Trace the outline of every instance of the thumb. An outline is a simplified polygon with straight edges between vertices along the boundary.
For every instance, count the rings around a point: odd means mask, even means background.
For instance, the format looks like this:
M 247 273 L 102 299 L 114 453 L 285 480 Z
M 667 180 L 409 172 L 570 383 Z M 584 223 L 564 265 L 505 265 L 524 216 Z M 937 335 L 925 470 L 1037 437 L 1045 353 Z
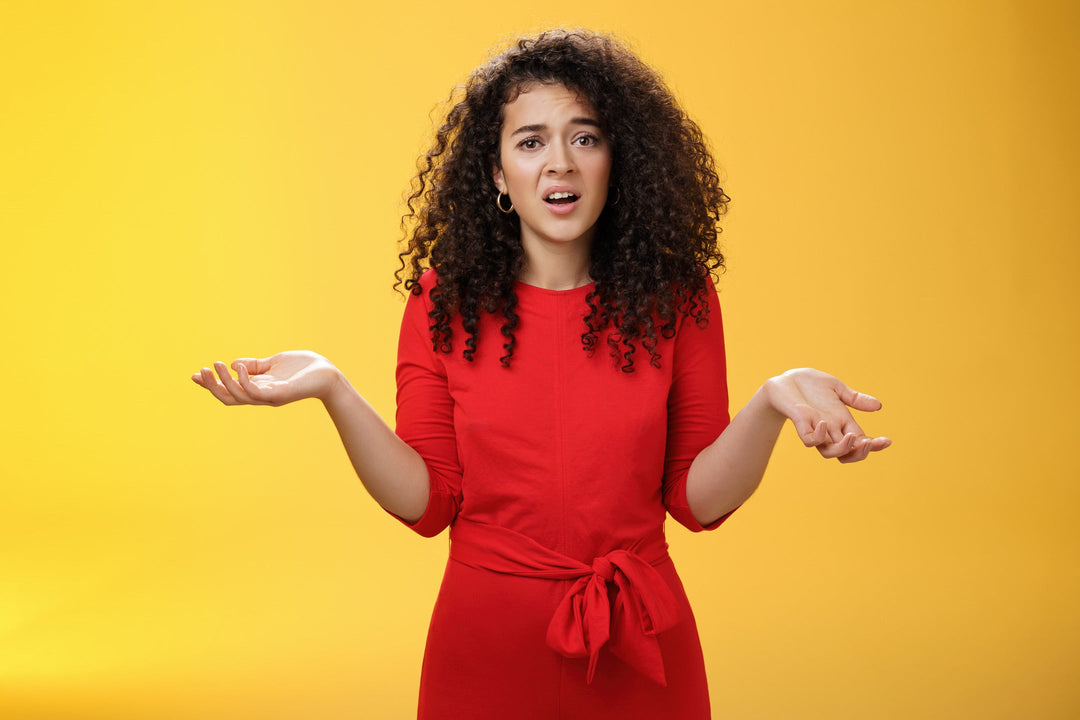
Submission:
M 883 404 L 876 398 L 867 394 L 854 391 L 842 383 L 838 383 L 837 391 L 842 402 L 846 405 L 860 411 L 869 412 L 880 410 Z
M 263 358 L 259 359 L 253 358 L 238 358 L 231 363 L 232 370 L 238 371 L 241 365 L 245 367 L 249 375 L 265 374 L 271 367 L 270 358 Z

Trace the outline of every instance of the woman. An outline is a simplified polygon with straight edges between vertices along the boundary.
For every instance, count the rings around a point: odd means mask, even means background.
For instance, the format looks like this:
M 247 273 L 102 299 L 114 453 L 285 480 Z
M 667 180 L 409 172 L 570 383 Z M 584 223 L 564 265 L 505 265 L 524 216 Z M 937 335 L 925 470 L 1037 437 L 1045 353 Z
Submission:
M 424 536 L 451 528 L 450 558 L 431 622 L 421 684 L 420 717 L 520 717 L 709 718 L 709 702 L 701 650 L 690 607 L 666 549 L 662 526 L 667 513 L 692 530 L 714 529 L 756 490 L 784 420 L 791 419 L 805 444 L 843 462 L 860 461 L 890 440 L 865 436 L 847 409 L 878 410 L 880 403 L 815 370 L 794 370 L 767 381 L 729 425 L 722 324 L 711 273 L 722 266 L 716 226 L 728 203 L 697 126 L 685 116 L 656 74 L 611 38 L 584 33 L 551 32 L 519 43 L 474 72 L 421 165 L 405 219 L 410 234 L 398 277 L 409 293 L 399 344 L 397 432 L 391 431 L 327 359 L 303 351 L 234 361 L 235 379 L 222 362 L 192 378 L 226 404 L 280 404 L 314 396 L 324 402 L 360 478 L 379 504 Z

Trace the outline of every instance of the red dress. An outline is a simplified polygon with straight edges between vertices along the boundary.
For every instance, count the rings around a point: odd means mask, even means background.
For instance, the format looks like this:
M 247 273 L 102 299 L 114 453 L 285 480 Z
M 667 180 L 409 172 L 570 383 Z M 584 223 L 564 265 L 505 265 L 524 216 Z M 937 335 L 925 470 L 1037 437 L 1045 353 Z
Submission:
M 458 323 L 451 353 L 433 352 L 429 327 L 431 271 L 421 279 L 423 294 L 409 297 L 399 341 L 397 433 L 426 459 L 432 491 L 424 516 L 409 527 L 430 537 L 451 526 L 451 552 L 431 622 L 421 679 L 420 718 L 703 718 L 710 718 L 704 663 L 693 615 L 662 538 L 666 513 L 694 531 L 703 529 L 688 509 L 684 485 L 691 461 L 727 427 L 728 411 L 722 322 L 715 290 L 709 290 L 710 321 L 703 329 L 691 318 L 681 318 L 675 337 L 658 341 L 661 368 L 651 367 L 644 349 L 637 350 L 633 373 L 621 372 L 611 357 L 604 336 L 592 357 L 581 347 L 589 286 L 567 291 L 552 291 L 517 283 L 519 323 L 511 366 L 502 367 L 501 315 L 482 315 L 475 361 L 461 357 L 465 334 Z

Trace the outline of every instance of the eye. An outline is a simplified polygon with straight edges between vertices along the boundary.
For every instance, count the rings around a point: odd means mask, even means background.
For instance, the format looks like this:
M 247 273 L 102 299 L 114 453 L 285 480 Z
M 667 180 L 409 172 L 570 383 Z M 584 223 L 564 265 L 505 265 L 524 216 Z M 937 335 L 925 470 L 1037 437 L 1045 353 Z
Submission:
M 590 134 L 584 134 L 575 138 L 574 143 L 583 147 L 588 147 L 596 145 L 601 141 L 597 136 Z
M 530 137 L 525 139 L 518 143 L 518 147 L 528 150 L 532 150 L 536 149 L 540 146 L 540 142 L 539 138 L 534 137 Z

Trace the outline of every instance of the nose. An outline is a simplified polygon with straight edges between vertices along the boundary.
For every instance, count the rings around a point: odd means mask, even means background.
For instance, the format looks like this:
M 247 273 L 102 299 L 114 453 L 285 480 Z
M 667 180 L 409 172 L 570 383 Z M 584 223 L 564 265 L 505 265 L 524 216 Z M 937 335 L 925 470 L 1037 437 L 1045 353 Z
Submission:
M 569 148 L 562 143 L 554 143 L 551 147 L 551 152 L 547 169 L 548 174 L 556 174 L 561 175 L 573 172 L 574 168 L 573 159 Z

